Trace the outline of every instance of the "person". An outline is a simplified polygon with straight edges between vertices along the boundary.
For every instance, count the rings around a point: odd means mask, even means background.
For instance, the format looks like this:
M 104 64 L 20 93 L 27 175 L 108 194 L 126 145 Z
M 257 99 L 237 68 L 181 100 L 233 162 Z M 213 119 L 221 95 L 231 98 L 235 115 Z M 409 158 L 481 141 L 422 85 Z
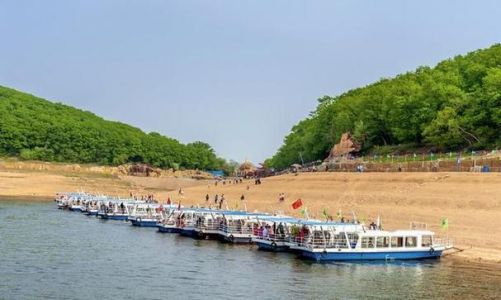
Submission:
M 248 184 L 246 188 L 248 192 L 250 190 L 250 186 Z
M 215 203 L 216 206 L 218 203 L 218 196 L 219 198 L 218 194 L 216 194 L 214 199 Z
M 184 195 L 184 192 L 182 188 L 180 188 L 178 192 L 179 197 L 180 196 Z
M 240 198 L 241 201 L 244 201 L 245 199 L 245 197 L 243 193 Z
M 279 196 L 279 202 L 284 202 L 285 200 L 285 193 L 280 193 Z
M 278 231 L 277 233 L 279 234 L 279 237 L 283 238 L 285 233 L 284 227 L 282 223 L 280 222 L 277 228 L 277 232 Z
M 125 212 L 125 206 L 123 202 L 121 202 L 120 207 L 123 215 Z
M 171 201 L 170 196 L 168 196 L 167 201 L 167 205 L 171 205 Z
M 224 194 L 222 194 L 220 200 L 219 205 L 219 209 L 222 209 L 222 206 L 225 199 L 224 198 Z
M 205 196 L 206 200 L 206 203 L 208 203 L 210 196 L 209 198 L 209 194 L 206 194 L 206 198 Z
M 269 236 L 269 232 L 267 227 L 266 225 L 263 229 L 262 235 L 264 236 L 262 237 L 266 237 L 265 238 Z

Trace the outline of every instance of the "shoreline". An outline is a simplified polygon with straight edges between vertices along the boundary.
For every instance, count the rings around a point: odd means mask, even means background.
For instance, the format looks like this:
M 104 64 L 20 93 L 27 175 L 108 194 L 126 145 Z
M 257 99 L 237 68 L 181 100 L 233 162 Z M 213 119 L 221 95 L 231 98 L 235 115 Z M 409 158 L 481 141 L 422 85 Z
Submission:
M 205 197 L 208 193 L 212 205 L 215 194 L 224 194 L 227 207 L 243 209 L 244 205 L 240 200 L 241 195 L 245 195 L 248 211 L 257 210 L 270 213 L 280 211 L 285 214 L 298 217 L 300 209 L 294 210 L 289 206 L 294 200 L 301 198 L 311 217 L 320 219 L 322 210 L 327 207 L 330 215 L 336 215 L 337 210 L 343 210 L 345 217 L 351 218 L 351 209 L 368 224 L 380 214 L 385 229 L 390 230 L 408 228 L 410 221 L 426 222 L 429 229 L 442 236 L 447 235 L 454 240 L 454 245 L 464 251 L 446 255 L 443 259 L 458 259 L 467 263 L 486 263 L 501 264 L 501 241 L 491 238 L 501 234 L 501 219 L 497 212 L 501 211 L 501 203 L 498 196 L 501 192 L 501 173 L 382 173 L 307 173 L 282 175 L 262 179 L 262 185 L 254 185 L 254 181 L 246 180 L 241 184 L 214 185 L 214 181 L 197 181 L 185 178 L 165 178 L 129 177 L 113 178 L 105 177 L 67 176 L 51 172 L 40 173 L 11 170 L 0 170 L 0 201 L 51 202 L 57 192 L 82 190 L 110 195 L 128 195 L 130 191 L 138 195 L 147 194 L 154 194 L 159 201 L 164 202 L 169 196 L 173 202 L 181 201 L 184 206 L 195 205 L 205 206 Z M 440 229 L 439 223 L 442 217 L 448 217 L 450 226 L 446 233 Z M 281 203 L 276 199 L 280 193 L 286 193 L 286 200 Z M 183 188 L 185 196 L 177 196 L 179 187 Z
M 52 202 L 54 201 L 54 197 L 51 198 L 47 196 L 43 196 L 23 195 L 0 195 L 0 201 L 8 202 L 9 201 L 13 201 L 22 202 L 20 201 L 29 202 Z

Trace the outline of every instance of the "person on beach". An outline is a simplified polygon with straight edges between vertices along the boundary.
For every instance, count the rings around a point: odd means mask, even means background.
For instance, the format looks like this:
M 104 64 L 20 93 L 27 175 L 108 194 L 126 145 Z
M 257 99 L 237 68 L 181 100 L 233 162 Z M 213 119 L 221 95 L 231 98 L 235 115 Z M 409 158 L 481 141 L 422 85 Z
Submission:
M 218 196 L 219 198 L 218 194 L 216 194 L 214 199 L 215 203 L 216 206 L 218 203 Z
M 224 193 L 223 195 L 222 193 L 219 204 L 219 209 L 222 209 L 222 206 L 225 199 L 224 197 Z
M 180 188 L 178 192 L 179 197 L 180 196 L 183 196 L 184 194 L 184 192 L 182 188 Z
M 209 196 L 209 195 L 210 194 L 206 194 L 205 201 L 206 199 L 206 203 L 207 205 L 210 197 Z
M 244 201 L 245 199 L 245 197 L 243 193 L 240 198 L 241 201 Z
M 284 202 L 285 200 L 285 193 L 280 193 L 279 196 L 279 202 Z

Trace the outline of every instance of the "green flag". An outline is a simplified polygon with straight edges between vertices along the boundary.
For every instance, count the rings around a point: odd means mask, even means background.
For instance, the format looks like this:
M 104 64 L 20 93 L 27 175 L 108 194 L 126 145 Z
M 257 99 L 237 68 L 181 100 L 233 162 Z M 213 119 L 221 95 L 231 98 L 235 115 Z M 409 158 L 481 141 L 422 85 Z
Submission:
M 300 212 L 303 217 L 307 216 L 306 215 L 307 208 L 305 206 L 303 209 L 302 208 Z
M 322 214 L 324 217 L 324 218 L 328 219 L 328 212 L 326 208 L 324 208 Z
M 449 224 L 448 222 L 448 218 L 442 218 L 441 221 L 440 226 L 442 230 L 444 230 L 448 229 Z

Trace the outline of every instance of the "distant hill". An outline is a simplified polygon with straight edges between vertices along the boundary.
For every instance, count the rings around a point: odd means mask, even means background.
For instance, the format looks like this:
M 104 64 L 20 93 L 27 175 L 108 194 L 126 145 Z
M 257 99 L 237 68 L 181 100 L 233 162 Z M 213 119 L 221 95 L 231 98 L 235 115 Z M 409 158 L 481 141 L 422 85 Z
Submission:
M 118 122 L 108 121 L 89 112 L 58 103 L 54 103 L 16 90 L 0 86 L 0 156 L 16 156 L 22 159 L 63 162 L 94 163 L 113 165 L 117 165 L 129 162 L 142 162 L 150 164 L 156 167 L 167 168 L 215 169 L 222 168 L 225 163 L 224 159 L 218 158 L 211 147 L 207 144 L 202 142 L 196 142 L 185 145 L 174 139 L 166 137 L 154 132 L 147 134 L 137 128 Z
M 362 153 L 368 153 L 391 149 L 391 151 L 408 151 L 413 149 L 430 147 L 445 151 L 464 149 L 475 149 L 496 148 L 501 146 L 501 45 L 497 44 L 487 49 L 479 50 L 443 61 L 433 68 L 427 67 L 418 67 L 415 71 L 399 75 L 391 79 L 384 79 L 364 87 L 354 89 L 336 97 L 326 96 L 320 98 L 317 109 L 293 127 L 290 134 L 285 137 L 284 143 L 274 156 L 266 161 L 267 166 L 282 168 L 301 161 L 301 157 L 306 162 L 325 158 L 334 144 L 338 142 L 343 132 L 351 132 L 356 140 L 362 144 Z

